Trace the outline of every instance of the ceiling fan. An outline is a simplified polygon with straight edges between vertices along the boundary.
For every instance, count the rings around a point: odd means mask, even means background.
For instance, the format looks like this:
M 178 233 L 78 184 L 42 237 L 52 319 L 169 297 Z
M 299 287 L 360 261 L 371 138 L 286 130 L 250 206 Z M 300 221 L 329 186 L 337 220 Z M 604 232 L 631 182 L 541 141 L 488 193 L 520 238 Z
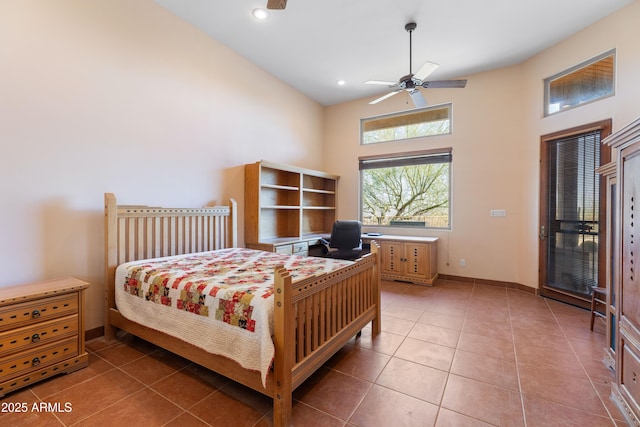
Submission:
M 366 81 L 365 84 L 385 85 L 393 89 L 393 91 L 368 103 L 375 104 L 388 98 L 404 90 L 408 92 L 412 99 L 415 106 L 419 108 L 427 105 L 426 101 L 418 88 L 420 87 L 427 88 L 464 88 L 468 80 L 451 80 L 429 81 L 425 80 L 431 73 L 437 69 L 439 65 L 429 61 L 425 62 L 419 70 L 414 74 L 412 74 L 412 33 L 417 27 L 416 23 L 410 22 L 405 25 L 405 29 L 409 34 L 409 48 L 410 52 L 409 59 L 409 74 L 402 77 L 396 82 L 374 80 Z
M 286 7 L 287 0 L 268 0 L 267 3 L 267 9 L 285 9 Z

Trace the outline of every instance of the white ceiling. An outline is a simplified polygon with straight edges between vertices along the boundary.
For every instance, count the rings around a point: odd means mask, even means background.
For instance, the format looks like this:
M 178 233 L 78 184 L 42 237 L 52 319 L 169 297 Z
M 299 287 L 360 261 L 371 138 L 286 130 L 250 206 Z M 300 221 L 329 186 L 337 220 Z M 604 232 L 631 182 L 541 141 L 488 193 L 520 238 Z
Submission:
M 410 21 L 418 23 L 413 35 L 413 73 L 427 60 L 441 65 L 427 80 L 462 78 L 475 73 L 519 63 L 635 0 L 335 0 L 289 0 L 285 10 L 271 10 L 268 21 L 257 21 L 251 14 L 252 9 L 266 6 L 267 0 L 154 0 L 159 4 L 267 71 L 323 105 L 331 105 L 355 99 L 383 94 L 389 90 L 383 86 L 364 85 L 365 80 L 397 80 L 409 72 L 409 35 L 403 27 Z M 347 82 L 339 87 L 336 82 L 341 79 Z M 247 84 L 261 84 L 258 80 Z

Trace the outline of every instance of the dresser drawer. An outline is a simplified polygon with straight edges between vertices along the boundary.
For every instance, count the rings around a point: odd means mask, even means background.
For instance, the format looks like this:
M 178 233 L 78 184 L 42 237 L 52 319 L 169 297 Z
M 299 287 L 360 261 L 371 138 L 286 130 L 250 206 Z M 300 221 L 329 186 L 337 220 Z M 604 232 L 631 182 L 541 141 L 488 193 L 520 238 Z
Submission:
M 21 374 L 47 366 L 77 355 L 78 353 L 78 337 L 76 336 L 37 347 L 37 348 L 25 351 L 5 357 L 0 359 L 0 379 L 5 380 Z
M 86 352 L 79 355 L 48 366 L 41 369 L 38 369 L 13 378 L 8 379 L 0 378 L 0 397 L 14 390 L 21 388 L 62 373 L 70 373 L 88 366 L 88 355 Z
M 11 305 L 6 307 L 0 308 L 0 331 L 4 331 L 10 329 L 19 327 L 70 314 L 74 314 L 78 312 L 78 294 L 76 292 L 68 294 L 45 298 L 35 301 Z
M 78 314 L 74 314 L 62 318 L 50 320 L 24 327 L 0 333 L 0 358 L 10 353 L 21 351 L 59 339 L 78 334 Z

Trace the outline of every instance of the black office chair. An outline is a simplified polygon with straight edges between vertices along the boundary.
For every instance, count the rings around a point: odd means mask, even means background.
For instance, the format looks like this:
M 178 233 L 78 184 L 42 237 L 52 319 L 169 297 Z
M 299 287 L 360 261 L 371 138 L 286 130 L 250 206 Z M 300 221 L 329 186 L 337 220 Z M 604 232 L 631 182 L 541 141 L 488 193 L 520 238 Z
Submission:
M 329 241 L 322 239 L 322 243 L 325 245 L 327 254 L 322 255 L 325 257 L 350 260 L 354 260 L 363 255 L 363 249 L 361 237 L 362 227 L 360 221 L 354 220 L 340 220 L 334 222 L 330 239 Z

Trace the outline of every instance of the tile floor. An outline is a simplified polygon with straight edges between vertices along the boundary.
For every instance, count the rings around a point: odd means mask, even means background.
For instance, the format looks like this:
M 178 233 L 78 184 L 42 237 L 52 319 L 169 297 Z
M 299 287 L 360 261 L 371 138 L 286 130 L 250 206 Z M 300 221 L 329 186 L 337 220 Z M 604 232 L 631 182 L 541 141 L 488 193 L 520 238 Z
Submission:
M 383 282 L 382 334 L 372 341 L 369 327 L 363 331 L 362 337 L 352 341 L 295 391 L 294 425 L 299 426 L 582 426 L 621 426 L 626 424 L 609 398 L 612 376 L 601 361 L 605 344 L 604 323 L 598 319 L 594 333 L 589 330 L 589 312 L 515 290 L 440 280 L 433 288 L 394 282 Z M 90 366 L 80 371 L 51 379 L 6 396 L 1 402 L 27 403 L 31 408 L 32 402 L 71 403 L 70 412 L 0 413 L 0 426 L 36 425 L 41 426 L 272 426 L 271 400 L 137 338 L 127 337 L 108 346 L 101 338 L 89 342 Z

